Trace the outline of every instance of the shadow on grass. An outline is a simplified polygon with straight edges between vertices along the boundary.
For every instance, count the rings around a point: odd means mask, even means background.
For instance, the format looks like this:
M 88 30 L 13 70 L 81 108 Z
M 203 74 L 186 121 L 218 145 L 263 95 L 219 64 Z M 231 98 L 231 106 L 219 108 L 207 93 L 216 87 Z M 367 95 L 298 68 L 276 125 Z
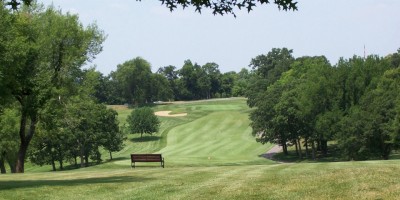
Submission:
M 312 152 L 309 148 L 308 154 L 305 153 L 305 149 L 302 149 L 302 159 L 300 159 L 296 152 L 296 150 L 288 150 L 288 155 L 286 155 L 282 152 L 277 153 L 273 155 L 272 160 L 280 162 L 294 163 L 299 162 L 334 162 L 347 161 L 341 157 L 340 152 L 336 144 L 332 144 L 328 146 L 328 151 L 326 155 L 323 154 L 319 151 L 316 152 L 316 158 L 314 161 L 312 158 Z
M 72 186 L 76 186 L 92 184 L 98 184 L 117 183 L 121 183 L 142 182 L 151 180 L 153 179 L 143 177 L 123 176 L 114 176 L 110 177 L 102 177 L 86 178 L 67 180 L 12 180 L 0 181 L 0 190 L 12 189 L 27 188 L 36 188 L 46 186 L 60 186 L 65 187 Z
M 159 136 L 144 136 L 142 137 L 129 139 L 133 142 L 142 142 L 157 141 L 161 139 L 161 137 Z
M 109 159 L 105 159 L 102 163 L 107 163 L 117 161 L 125 160 L 129 160 L 131 158 L 127 157 L 113 157 L 113 159 L 112 160 L 108 158 Z
M 300 159 L 295 150 L 288 150 L 288 155 L 286 155 L 282 152 L 276 154 L 270 159 L 272 160 L 280 162 L 291 163 L 308 162 L 312 163 L 313 162 L 345 162 L 350 160 L 344 158 L 341 154 L 340 150 L 336 144 L 332 144 L 328 146 L 328 151 L 326 155 L 323 154 L 319 151 L 316 152 L 316 158 L 314 161 L 312 158 L 312 154 L 311 149 L 306 157 L 305 151 L 303 148 L 303 157 L 304 158 Z M 391 155 L 390 156 L 389 160 L 400 159 L 400 152 L 398 151 L 393 151 Z M 381 157 L 377 156 L 370 156 L 369 160 L 383 160 Z M 260 157 L 264 155 L 267 155 L 265 154 L 261 155 L 260 156 Z

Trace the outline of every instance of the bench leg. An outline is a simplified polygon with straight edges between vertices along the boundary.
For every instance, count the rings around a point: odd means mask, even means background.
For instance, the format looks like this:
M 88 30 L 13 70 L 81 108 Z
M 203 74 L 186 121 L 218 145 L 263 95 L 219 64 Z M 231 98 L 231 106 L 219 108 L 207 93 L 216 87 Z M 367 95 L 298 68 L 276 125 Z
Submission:
M 161 163 L 161 167 L 164 168 L 164 159 L 162 159 Z
M 134 162 L 132 163 L 131 164 L 131 168 L 135 168 L 135 162 Z

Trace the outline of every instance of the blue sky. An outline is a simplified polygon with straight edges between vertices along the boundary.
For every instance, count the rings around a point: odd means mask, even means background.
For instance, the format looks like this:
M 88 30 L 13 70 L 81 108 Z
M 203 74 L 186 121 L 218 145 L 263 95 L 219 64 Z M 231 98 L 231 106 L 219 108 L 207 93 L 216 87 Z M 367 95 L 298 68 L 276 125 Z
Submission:
M 229 16 L 213 16 L 210 11 L 204 10 L 202 14 L 195 13 L 193 9 L 178 10 L 171 12 L 158 1 L 154 0 L 143 0 L 139 2 L 131 0 L 37 0 L 41 3 L 48 5 L 52 4 L 63 11 L 78 14 L 82 23 L 86 25 L 95 22 L 106 34 L 107 38 L 103 45 L 104 49 L 90 65 L 96 65 L 97 69 L 105 75 L 116 70 L 117 65 L 139 56 L 150 62 L 154 71 L 163 66 L 174 65 L 179 69 L 187 59 L 202 65 L 208 62 L 216 62 L 222 72 L 233 71 L 239 72 L 241 68 L 248 68 L 251 59 L 261 54 L 266 54 L 273 48 L 279 48 L 286 47 L 293 50 L 295 57 L 304 56 L 325 55 L 335 65 L 340 57 L 349 58 L 355 55 L 363 56 L 365 44 L 367 54 L 377 54 L 381 56 L 396 52 L 400 47 L 400 0 L 299 0 L 298 11 L 279 11 L 275 5 L 271 4 L 257 7 L 253 12 L 237 11 L 237 17 Z

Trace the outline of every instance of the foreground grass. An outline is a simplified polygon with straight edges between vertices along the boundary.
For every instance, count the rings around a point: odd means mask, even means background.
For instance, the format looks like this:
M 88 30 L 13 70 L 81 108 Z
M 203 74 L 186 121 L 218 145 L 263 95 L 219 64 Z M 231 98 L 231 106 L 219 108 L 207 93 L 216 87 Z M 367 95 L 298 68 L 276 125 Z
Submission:
M 76 199 L 80 198 L 91 199 L 398 199 L 400 195 L 400 161 L 370 161 L 366 162 L 309 163 L 291 164 L 259 165 L 230 166 L 196 167 L 175 167 L 162 169 L 158 167 L 141 167 L 134 169 L 107 170 L 103 169 L 82 169 L 71 172 L 45 173 L 33 173 L 21 175 L 0 175 L 0 199 Z

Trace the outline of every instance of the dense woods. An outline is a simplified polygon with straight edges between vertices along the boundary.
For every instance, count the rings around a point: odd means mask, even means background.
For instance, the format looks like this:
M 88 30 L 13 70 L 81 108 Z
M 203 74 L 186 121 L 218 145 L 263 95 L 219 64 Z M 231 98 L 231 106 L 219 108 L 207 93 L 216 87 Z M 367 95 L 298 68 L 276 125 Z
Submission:
M 101 43 L 105 40 L 104 34 L 94 23 L 84 28 L 76 15 L 64 14 L 50 7 L 46 9 L 39 5 L 23 6 L 18 12 L 10 10 L 0 0 L 0 172 L 24 172 L 24 164 L 26 160 L 39 165 L 51 165 L 53 170 L 64 168 L 65 163 L 83 167 L 89 166 L 90 162 L 102 162 L 100 150 L 107 151 L 112 159 L 112 152 L 121 151 L 126 132 L 121 130 L 116 111 L 106 108 L 110 104 L 126 104 L 135 108 L 159 102 L 183 100 L 193 100 L 242 96 L 248 98 L 248 105 L 253 108 L 250 114 L 251 126 L 257 141 L 264 143 L 268 142 L 281 145 L 286 155 L 290 146 L 294 146 L 298 157 L 315 158 L 329 154 L 331 145 L 340 150 L 342 158 L 349 160 L 388 159 L 391 152 L 400 146 L 400 50 L 384 57 L 377 56 L 342 58 L 334 66 L 323 56 L 294 58 L 292 50 L 275 48 L 266 54 L 257 56 L 251 60 L 248 69 L 244 67 L 238 72 L 221 72 L 217 63 L 209 62 L 202 65 L 186 59 L 181 66 L 163 66 L 153 70 L 150 62 L 138 56 L 116 66 L 116 70 L 105 76 L 94 68 L 84 68 L 102 49 Z M 158 130 L 159 120 L 155 117 L 147 129 L 131 125 L 129 133 L 152 133 Z M 138 109 L 129 118 L 134 125 L 141 117 L 139 110 L 154 117 L 151 109 Z
M 336 65 L 332 66 L 324 56 L 292 58 L 288 49 L 274 49 L 264 57 L 263 64 L 253 65 L 254 72 L 257 76 L 248 85 L 263 85 L 258 89 L 254 86 L 248 96 L 249 106 L 256 108 L 250 115 L 253 131 L 258 141 L 275 143 L 281 145 L 286 155 L 288 146 L 295 146 L 299 158 L 308 157 L 315 159 L 317 152 L 324 157 L 329 151 L 329 143 L 336 145 L 344 159 L 353 160 L 378 159 L 388 159 L 391 152 L 399 146 L 399 131 L 398 127 L 400 114 L 399 110 L 400 76 L 399 62 L 400 48 L 397 53 L 382 57 L 371 55 L 365 58 L 355 56 L 348 59 L 340 59 Z

